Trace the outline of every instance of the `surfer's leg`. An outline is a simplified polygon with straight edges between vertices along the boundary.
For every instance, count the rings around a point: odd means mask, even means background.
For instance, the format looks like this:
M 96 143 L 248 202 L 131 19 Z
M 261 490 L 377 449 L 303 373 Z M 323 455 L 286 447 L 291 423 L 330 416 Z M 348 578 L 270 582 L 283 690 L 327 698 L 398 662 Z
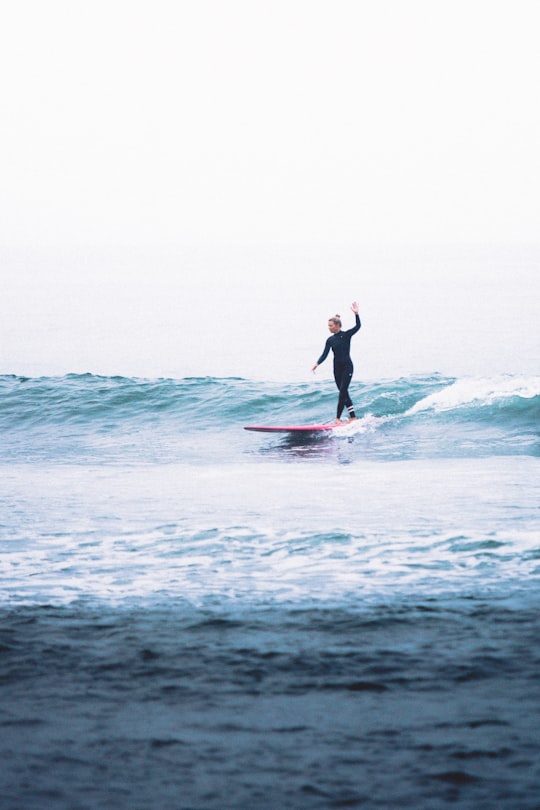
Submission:
M 334 377 L 336 385 L 339 391 L 339 394 L 337 406 L 336 421 L 340 422 L 340 418 L 345 405 L 342 392 L 343 381 L 347 375 L 339 368 L 334 367 Z
M 353 373 L 353 369 L 347 369 L 342 373 L 340 382 L 339 391 L 340 389 L 337 412 L 337 419 L 340 419 L 343 409 L 346 408 L 350 419 L 356 419 L 356 417 L 353 404 L 348 391 L 349 385 L 351 381 Z
M 355 413 L 354 406 L 352 402 L 349 397 L 348 402 L 345 403 L 349 416 L 349 420 L 353 420 L 357 418 Z

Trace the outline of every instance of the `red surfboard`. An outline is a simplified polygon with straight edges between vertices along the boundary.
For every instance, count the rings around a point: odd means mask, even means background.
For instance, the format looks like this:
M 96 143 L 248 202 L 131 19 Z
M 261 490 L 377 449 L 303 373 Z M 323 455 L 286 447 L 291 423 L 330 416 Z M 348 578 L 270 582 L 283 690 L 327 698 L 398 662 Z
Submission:
M 272 426 L 256 425 L 248 426 L 244 426 L 245 430 L 264 432 L 274 432 L 303 433 L 329 431 L 339 426 L 334 423 L 328 424 L 300 425 L 292 425 L 288 426 L 284 425 Z

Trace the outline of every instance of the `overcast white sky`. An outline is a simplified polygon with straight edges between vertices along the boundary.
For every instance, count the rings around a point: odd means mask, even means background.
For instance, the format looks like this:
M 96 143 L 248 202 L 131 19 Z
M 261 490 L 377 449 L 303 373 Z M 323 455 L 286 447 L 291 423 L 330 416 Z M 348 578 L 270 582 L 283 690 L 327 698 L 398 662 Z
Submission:
M 389 243 L 537 241 L 540 218 L 540 109 L 538 99 L 540 6 L 536 0 L 325 0 L 151 0 L 64 0 L 3 2 L 0 23 L 0 244 L 5 245 L 169 245 L 207 242 Z

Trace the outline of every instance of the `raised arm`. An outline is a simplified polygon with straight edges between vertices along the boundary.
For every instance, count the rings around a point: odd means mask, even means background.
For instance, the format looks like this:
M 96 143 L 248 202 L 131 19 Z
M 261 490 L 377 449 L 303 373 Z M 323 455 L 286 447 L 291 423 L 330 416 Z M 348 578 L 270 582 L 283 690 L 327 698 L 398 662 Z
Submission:
M 361 323 L 359 315 L 359 306 L 357 302 L 353 302 L 350 309 L 354 312 L 355 316 L 355 320 L 356 322 L 354 327 L 348 330 L 347 334 L 352 336 L 358 332 L 361 327 Z

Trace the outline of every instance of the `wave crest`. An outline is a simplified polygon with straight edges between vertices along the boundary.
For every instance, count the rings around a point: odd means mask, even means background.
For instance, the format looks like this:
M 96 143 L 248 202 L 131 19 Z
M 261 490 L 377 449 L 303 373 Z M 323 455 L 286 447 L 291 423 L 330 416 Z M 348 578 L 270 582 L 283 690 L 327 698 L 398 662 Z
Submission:
M 148 379 L 87 375 L 35 378 L 0 376 L 0 428 L 5 431 L 53 426 L 124 428 L 172 421 L 181 428 L 234 427 L 262 417 L 268 423 L 286 420 L 298 422 L 329 421 L 335 413 L 336 389 L 332 382 L 285 384 L 252 381 L 240 378 L 220 378 Z M 537 425 L 540 414 L 540 377 L 504 375 L 490 378 L 445 378 L 438 374 L 369 383 L 354 382 L 351 391 L 358 416 L 414 419 L 437 418 L 484 422 L 495 418 L 499 423 L 520 421 Z

